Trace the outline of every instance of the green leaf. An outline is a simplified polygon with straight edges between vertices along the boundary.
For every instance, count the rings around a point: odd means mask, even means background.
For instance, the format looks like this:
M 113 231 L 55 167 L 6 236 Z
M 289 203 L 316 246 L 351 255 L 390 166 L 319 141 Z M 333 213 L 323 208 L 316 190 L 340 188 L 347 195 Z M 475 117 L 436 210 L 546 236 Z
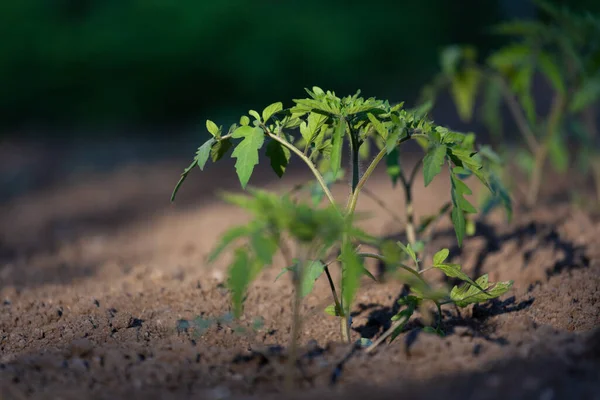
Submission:
M 212 146 L 215 142 L 215 138 L 211 138 L 201 146 L 198 150 L 196 157 L 197 163 L 200 169 L 203 170 L 206 163 L 209 157 L 211 152 Z
M 480 81 L 480 72 L 475 68 L 466 68 L 453 76 L 451 82 L 451 93 L 453 98 L 459 115 L 461 119 L 466 122 L 470 122 L 473 112 L 478 88 Z
M 312 292 L 315 283 L 317 279 L 321 276 L 324 271 L 324 265 L 321 261 L 318 260 L 314 261 L 309 261 L 305 266 L 305 270 L 303 276 L 301 296 L 305 297 Z
M 552 85 L 555 90 L 563 96 L 566 92 L 565 84 L 563 80 L 561 71 L 550 55 L 547 53 L 541 52 L 543 53 L 538 54 L 538 59 L 540 71 L 541 71 Z
M 439 269 L 448 277 L 457 278 L 463 281 L 470 283 L 471 285 L 478 286 L 470 277 L 461 270 L 461 266 L 458 264 L 447 264 L 441 263 L 433 266 L 434 268 Z M 483 290 L 485 289 L 480 289 Z
M 301 288 L 301 297 L 305 297 L 312 292 L 316 280 L 323 274 L 325 265 L 319 260 L 307 262 L 304 268 L 302 281 Z M 276 278 L 276 281 L 282 275 L 286 272 L 291 272 L 296 273 L 299 266 L 299 260 L 295 259 L 293 266 L 284 268 Z
M 451 212 L 451 217 L 457 238 L 458 245 L 461 246 L 466 232 L 465 219 L 463 211 L 459 207 L 455 205 Z
M 428 186 L 436 175 L 440 173 L 446 154 L 446 149 L 447 149 L 445 145 L 437 145 L 430 147 L 423 161 L 423 170 L 425 186 Z
M 175 199 L 176 195 L 181 186 L 187 177 L 187 176 L 191 170 L 195 167 L 197 163 L 197 159 L 194 159 L 191 164 L 187 167 L 181 175 L 179 180 L 176 185 L 172 193 L 171 197 L 171 201 L 172 203 Z
M 481 109 L 483 124 L 484 122 L 486 128 L 497 138 L 501 138 L 503 127 L 503 121 L 501 113 L 502 101 L 502 89 L 497 79 L 492 80 L 487 82 L 483 94 L 483 103 Z
M 373 114 L 369 113 L 367 115 L 372 124 L 376 131 L 384 140 L 387 139 L 388 133 L 388 131 L 384 124 L 376 118 Z
M 222 252 L 225 248 L 235 241 L 243 237 L 247 236 L 252 232 L 248 226 L 237 226 L 231 228 L 224 233 L 221 237 L 216 247 L 210 252 L 208 259 L 209 262 L 213 262 Z
M 335 302 L 334 304 L 331 304 L 324 309 L 324 312 L 329 315 L 337 317 L 341 316 L 341 313 L 337 306 L 336 308 Z
M 218 126 L 212 121 L 211 120 L 207 120 L 206 123 L 206 127 L 210 134 L 214 137 L 219 137 L 220 135 L 220 130 Z
M 242 188 L 245 188 L 252 174 L 254 167 L 258 164 L 259 160 L 258 151 L 262 146 L 264 142 L 264 131 L 258 127 L 243 126 L 236 129 L 231 136 L 234 138 L 243 138 L 243 140 L 237 145 L 232 154 L 232 157 L 237 159 L 235 166 Z
M 281 178 L 285 172 L 291 156 L 290 150 L 285 147 L 275 140 L 271 140 L 268 144 L 266 150 L 266 154 L 270 159 L 270 164 L 274 172 Z
M 263 122 L 266 123 L 271 117 L 271 116 L 280 111 L 283 109 L 283 105 L 281 102 L 277 102 L 268 106 L 263 110 L 262 114 L 263 118 Z
M 332 149 L 330 159 L 330 167 L 334 175 L 337 175 L 341 167 L 342 151 L 343 139 L 345 134 L 346 124 L 346 120 L 343 118 L 339 118 L 336 122 L 334 133 L 332 139 Z
M 399 153 L 397 148 L 394 148 L 391 152 L 386 155 L 386 171 L 392 182 L 392 185 L 395 186 L 399 177 L 401 173 L 401 167 L 399 163 Z
M 243 126 L 248 126 L 250 122 L 250 120 L 248 116 L 244 115 L 240 117 L 240 125 Z
M 172 193 L 171 198 L 171 202 L 173 202 L 175 198 L 178 191 L 192 169 L 197 165 L 203 170 L 211 150 L 212 145 L 216 142 L 214 138 L 211 138 L 205 142 L 197 151 L 193 161 L 183 172 Z
M 443 263 L 447 258 L 449 254 L 449 250 L 445 248 L 439 251 L 434 255 L 433 260 L 434 265 L 438 265 Z
M 251 234 L 250 242 L 258 261 L 262 262 L 265 265 L 271 265 L 273 257 L 278 248 L 278 244 L 276 240 L 271 237 L 266 235 L 259 231 L 256 231 Z
M 598 101 L 600 98 L 600 75 L 588 80 L 585 80 L 581 87 L 576 90 L 574 94 L 570 106 L 570 111 L 575 113 L 579 112 Z
M 416 264 L 418 264 L 418 260 L 416 254 L 413 249 L 409 242 L 406 246 L 401 242 L 397 242 L 397 245 L 401 248 L 403 252 L 409 256 L 413 261 Z
M 227 139 L 217 141 L 212 147 L 211 150 L 211 158 L 213 162 L 216 162 L 220 160 L 229 150 L 232 146 L 232 142 L 229 138 Z
M 249 110 L 249 114 L 255 118 L 258 122 L 261 122 L 261 118 L 258 112 L 254 110 Z
M 479 288 L 468 283 L 458 286 L 454 286 L 450 293 L 450 298 L 458 307 L 465 307 L 471 304 L 482 302 L 501 296 L 510 290 L 514 281 L 498 282 L 491 287 L 488 281 L 488 275 L 486 274 L 477 279 L 475 282 Z
M 234 259 L 229 268 L 229 271 L 227 285 L 231 292 L 232 301 L 234 309 L 234 314 L 237 319 L 242 315 L 244 295 L 250 283 L 251 274 L 251 270 L 250 266 L 251 262 L 247 254 L 244 249 L 238 248 L 235 252 Z

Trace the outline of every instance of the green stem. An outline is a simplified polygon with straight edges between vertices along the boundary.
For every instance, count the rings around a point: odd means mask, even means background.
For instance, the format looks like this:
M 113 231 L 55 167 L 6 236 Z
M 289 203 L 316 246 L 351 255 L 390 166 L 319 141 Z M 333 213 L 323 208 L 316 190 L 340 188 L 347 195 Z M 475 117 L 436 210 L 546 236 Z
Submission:
M 350 138 L 352 155 L 351 153 L 351 160 L 352 174 L 350 198 L 353 198 L 358 191 L 358 186 L 360 181 L 359 170 L 359 144 L 351 129 L 349 129 L 348 134 Z M 341 292 L 341 298 L 342 312 L 343 314 L 340 319 L 340 328 L 342 340 L 345 343 L 350 343 L 350 310 L 351 304 L 344 304 L 344 285 L 340 284 Z M 347 234 L 344 234 L 342 241 L 342 247 L 345 247 L 349 239 Z M 351 219 L 354 214 L 354 209 L 348 209 L 347 207 L 346 213 Z M 345 271 L 344 265 L 342 261 L 342 281 Z
M 554 97 L 550 112 L 548 117 L 547 130 L 545 139 L 540 146 L 539 145 L 534 154 L 535 158 L 534 167 L 530 181 L 527 199 L 528 204 L 531 208 L 536 202 L 540 191 L 545 163 L 548 153 L 550 142 L 557 133 L 558 127 L 561 121 L 566 99 L 562 94 L 556 93 Z
M 294 274 L 294 293 L 293 306 L 292 325 L 290 343 L 290 348 L 287 363 L 287 369 L 285 377 L 285 387 L 291 393 L 294 389 L 295 366 L 297 358 L 298 334 L 301 329 L 300 309 L 301 305 L 301 292 L 306 258 L 302 257 Z
M 387 262 L 386 258 L 384 256 L 374 253 L 362 252 L 357 254 L 359 257 L 376 259 L 383 262 Z M 395 265 L 396 265 L 417 277 L 418 278 L 422 281 L 425 282 L 424 280 L 418 272 L 412 268 L 404 264 L 400 263 L 395 263 Z
M 282 145 L 287 148 L 298 156 L 309 168 L 317 180 L 329 201 L 334 207 L 338 208 L 335 202 L 335 200 L 326 183 L 323 177 L 316 167 L 308 157 L 304 155 L 301 151 L 291 144 L 284 139 L 275 135 L 268 131 L 264 132 L 272 139 L 278 142 Z
M 347 207 L 347 212 L 349 216 L 354 214 L 360 192 L 362 188 L 366 182 L 372 174 L 379 163 L 387 153 L 385 148 L 379 152 L 375 158 L 371 163 L 359 181 L 356 185 L 354 190 L 349 200 Z
M 510 89 L 504 78 L 492 71 L 487 71 L 491 76 L 499 82 L 502 90 L 502 94 L 508 106 L 510 112 L 518 128 L 525 140 L 531 152 L 534 153 L 538 150 L 539 144 L 532 129 L 531 128 L 518 102 L 512 94 Z

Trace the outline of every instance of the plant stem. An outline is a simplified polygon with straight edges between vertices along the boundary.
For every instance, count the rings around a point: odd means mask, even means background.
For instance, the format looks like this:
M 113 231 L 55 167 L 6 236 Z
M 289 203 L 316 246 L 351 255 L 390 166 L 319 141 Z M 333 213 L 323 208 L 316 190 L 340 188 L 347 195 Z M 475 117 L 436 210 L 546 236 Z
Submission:
M 545 139 L 534 153 L 535 160 L 529 187 L 527 199 L 528 206 L 534 206 L 537 200 L 541 186 L 543 171 L 548 153 L 550 142 L 557 133 L 557 129 L 561 120 L 565 103 L 565 98 L 561 93 L 556 93 L 554 97 L 550 112 L 548 117 L 547 130 Z
M 357 254 L 359 257 L 376 259 L 380 261 L 384 262 L 388 261 L 383 256 L 375 253 L 362 252 Z M 422 281 L 424 281 L 423 279 L 417 271 L 404 264 L 400 263 L 395 263 L 396 265 L 405 270 L 409 272 L 417 277 Z
M 341 306 L 334 283 L 329 270 L 328 266 L 327 264 L 324 268 L 330 287 L 333 297 L 335 305 L 336 308 L 338 312 L 342 312 Z
M 339 210 L 335 202 L 335 200 L 332 194 L 327 186 L 323 177 L 311 160 L 306 156 L 298 149 L 284 139 L 275 135 L 265 129 L 265 133 L 272 139 L 278 142 L 282 145 L 287 148 L 298 156 L 309 168 L 317 180 L 323 190 L 325 195 L 328 199 L 331 204 Z
M 287 391 L 292 392 L 294 388 L 295 366 L 297 358 L 298 334 L 300 332 L 301 324 L 300 312 L 301 302 L 301 287 L 303 279 L 306 258 L 302 257 L 294 274 L 294 290 L 293 307 L 292 322 L 290 344 L 290 348 L 288 356 L 285 380 L 285 386 Z
M 349 200 L 347 207 L 347 212 L 349 216 L 354 214 L 360 192 L 362 188 L 366 182 L 372 174 L 379 163 L 387 153 L 385 148 L 379 152 L 375 158 L 371 163 L 359 181 L 356 185 L 354 190 Z
M 359 144 L 351 129 L 350 128 L 348 133 L 350 138 L 352 155 L 351 153 L 351 159 L 352 175 L 350 199 L 353 199 L 358 192 L 358 187 L 360 179 L 359 172 Z M 340 330 L 343 343 L 350 343 L 350 310 L 351 304 L 344 304 L 344 285 L 340 284 L 341 292 L 342 315 L 340 319 Z M 345 214 L 351 218 L 354 214 L 354 208 L 347 207 Z M 345 246 L 349 239 L 347 235 L 345 234 L 342 241 L 342 246 Z M 345 267 L 342 261 L 342 281 L 345 271 Z
M 510 112 L 518 128 L 525 140 L 531 152 L 534 153 L 538 150 L 539 144 L 532 129 L 531 128 L 518 102 L 512 94 L 508 85 L 504 79 L 493 72 L 489 73 L 499 81 L 501 87 L 503 96 L 508 106 Z
M 408 317 L 403 316 L 403 317 L 393 322 L 391 326 L 374 342 L 364 351 L 368 354 L 375 350 L 375 348 L 385 341 L 389 336 L 393 334 L 395 330 L 407 322 Z
M 531 175 L 526 197 L 526 202 L 529 207 L 534 206 L 540 191 L 542 176 L 543 168 L 545 164 L 547 153 L 547 146 L 542 144 L 534 154 L 534 162 L 533 169 Z

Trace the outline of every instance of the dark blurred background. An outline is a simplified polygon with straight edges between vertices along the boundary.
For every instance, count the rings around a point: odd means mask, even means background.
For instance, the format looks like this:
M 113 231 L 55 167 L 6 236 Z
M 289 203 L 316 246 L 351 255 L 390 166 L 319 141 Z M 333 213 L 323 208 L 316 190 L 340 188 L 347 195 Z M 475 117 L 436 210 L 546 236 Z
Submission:
M 198 144 L 204 135 L 204 119 L 209 118 L 227 126 L 250 108 L 259 109 L 277 100 L 291 105 L 291 99 L 305 95 L 303 88 L 315 85 L 346 95 L 361 89 L 364 95 L 412 103 L 420 87 L 437 71 L 439 50 L 447 44 L 472 43 L 482 50 L 482 57 L 502 40 L 487 33 L 489 25 L 509 18 L 535 16 L 535 6 L 528 0 L 500 0 L 338 1 L 308 0 L 298 1 L 248 0 L 2 0 L 0 8 L 0 146 L 26 141 L 45 146 L 75 142 L 109 146 L 112 141 L 133 141 L 138 149 L 141 143 L 168 142 L 172 147 L 161 147 L 157 152 L 194 153 L 187 143 Z M 564 0 L 573 9 L 600 9 L 599 0 Z

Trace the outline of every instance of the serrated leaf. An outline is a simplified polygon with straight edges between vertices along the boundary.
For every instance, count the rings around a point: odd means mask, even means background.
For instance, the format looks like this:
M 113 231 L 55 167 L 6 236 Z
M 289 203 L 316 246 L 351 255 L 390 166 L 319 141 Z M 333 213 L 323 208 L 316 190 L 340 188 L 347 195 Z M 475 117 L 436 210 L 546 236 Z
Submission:
M 223 139 L 225 140 L 220 140 L 212 146 L 211 151 L 211 158 L 213 162 L 216 162 L 220 160 L 229 150 L 232 146 L 232 143 L 230 139 Z
M 334 175 L 337 175 L 341 167 L 342 152 L 343 140 L 345 134 L 346 124 L 346 120 L 343 118 L 339 118 L 336 122 L 336 124 L 332 138 L 332 146 L 330 160 L 330 168 Z
M 442 271 L 446 276 L 459 279 L 463 281 L 467 282 L 476 287 L 480 286 L 472 280 L 468 275 L 461 270 L 461 266 L 458 264 L 447 264 L 441 263 L 433 265 L 433 267 Z M 480 290 L 484 290 L 482 287 Z
M 206 123 L 206 127 L 209 133 L 214 137 L 219 137 L 220 133 L 220 129 L 219 128 L 213 121 L 209 120 L 207 120 Z
M 266 150 L 266 154 L 270 159 L 270 164 L 274 172 L 281 178 L 285 172 L 291 156 L 290 150 L 285 147 L 275 140 L 271 140 L 268 144 Z
M 271 116 L 280 111 L 283 110 L 283 105 L 281 102 L 277 102 L 268 106 L 263 110 L 262 114 L 263 118 L 263 122 L 266 123 L 271 117 Z
M 256 231 L 251 234 L 250 239 L 250 243 L 255 254 L 258 260 L 265 265 L 271 265 L 273 257 L 278 248 L 277 241 L 273 238 L 264 234 L 261 232 Z
M 474 286 L 467 283 L 460 286 L 454 286 L 450 293 L 450 298 L 458 307 L 465 307 L 469 305 L 489 300 L 500 296 L 508 292 L 511 288 L 514 281 L 497 282 L 490 288 L 487 274 L 477 279 L 476 282 L 479 287 L 483 289 L 483 291 Z
M 442 264 L 445 261 L 449 255 L 449 250 L 445 248 L 439 251 L 434 255 L 433 260 L 434 265 Z
M 430 148 L 427 153 L 423 160 L 423 170 L 425 186 L 428 186 L 436 175 L 440 173 L 446 154 L 446 149 L 447 149 L 445 145 L 435 145 Z
M 181 186 L 187 177 L 189 173 L 197 164 L 197 160 L 195 158 L 190 165 L 186 168 L 185 168 L 183 173 L 181 175 L 172 193 L 170 201 L 172 202 L 175 200 L 176 195 Z
M 378 134 L 385 140 L 388 136 L 388 131 L 384 124 L 376 118 L 373 114 L 369 113 L 367 115 L 371 123 L 375 129 Z
M 196 157 L 197 163 L 200 169 L 203 170 L 206 163 L 210 155 L 212 147 L 216 140 L 213 138 L 211 138 L 206 142 L 198 149 Z
M 262 146 L 264 142 L 264 131 L 258 127 L 242 126 L 235 130 L 232 135 L 233 138 L 243 138 L 243 140 L 237 145 L 232 154 L 232 157 L 237 159 L 235 166 L 238 177 L 242 187 L 245 188 L 252 174 L 254 167 L 258 164 L 259 160 L 258 151 Z
M 231 296 L 234 310 L 234 314 L 237 319 L 242 315 L 244 295 L 249 285 L 251 275 L 250 260 L 247 253 L 243 249 L 239 248 L 235 251 L 234 259 L 229 268 L 227 286 L 231 292 Z
M 457 240 L 459 247 L 462 246 L 463 239 L 465 235 L 465 219 L 463 211 L 459 207 L 455 205 L 452 209 L 451 213 L 451 217 L 457 238 Z

